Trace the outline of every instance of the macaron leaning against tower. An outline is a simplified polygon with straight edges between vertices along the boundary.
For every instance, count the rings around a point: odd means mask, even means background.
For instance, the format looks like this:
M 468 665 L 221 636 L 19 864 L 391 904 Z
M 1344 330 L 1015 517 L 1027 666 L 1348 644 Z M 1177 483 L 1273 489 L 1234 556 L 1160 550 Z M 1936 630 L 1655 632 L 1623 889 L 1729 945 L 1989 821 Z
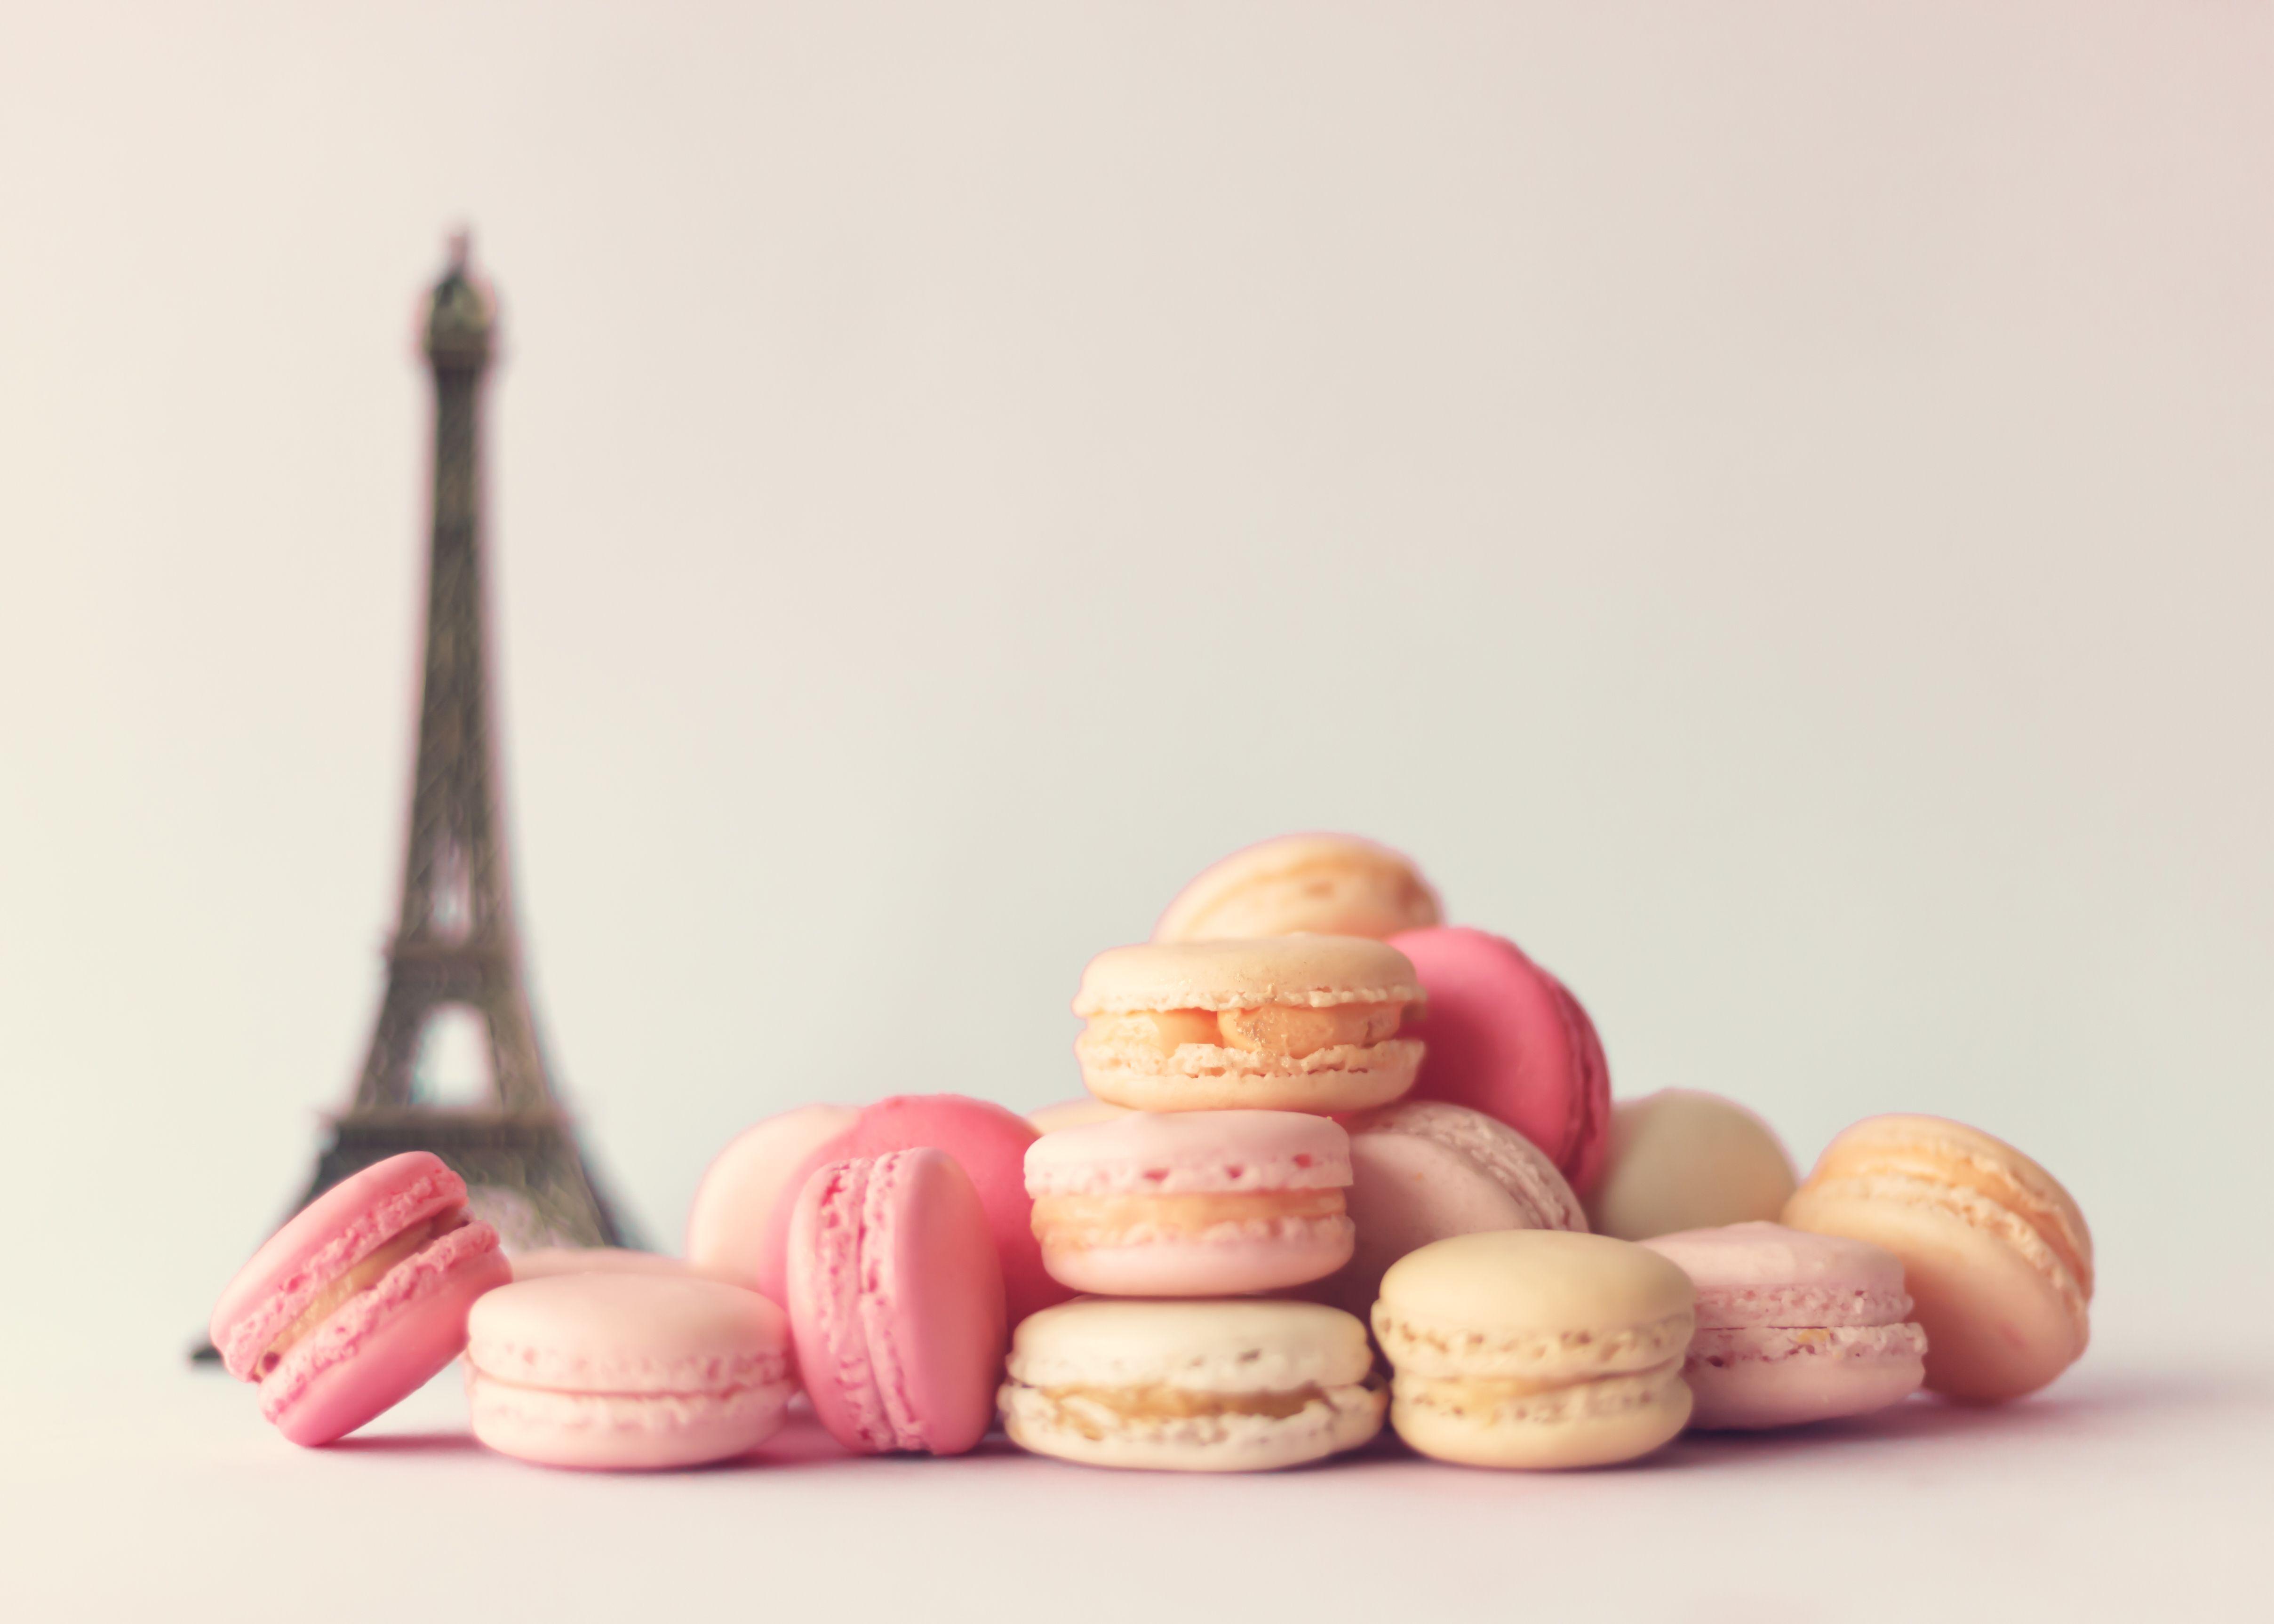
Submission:
M 1108 950 L 1087 966 L 1073 1008 L 1088 1022 L 1075 1046 L 1085 1085 L 1102 1100 L 1144 1111 L 1261 1109 L 1331 1114 L 1385 1104 L 1406 1093 L 1422 1060 L 1422 1047 L 1404 1027 L 1423 995 L 1411 962 L 1385 943 L 1354 936 L 1296 936 L 1270 938 L 1137 945 Z
M 304 1207 L 259 1250 L 222 1295 L 211 1317 L 209 1333 L 230 1374 L 260 1385 L 263 1414 L 290 1440 L 308 1447 L 329 1443 L 356 1430 L 412 1393 L 445 1367 L 465 1346 L 469 1309 L 480 1296 L 511 1281 L 511 1272 L 493 1228 L 469 1214 L 464 1182 L 433 1154 L 418 1150 L 389 1157 L 346 1178 Z
M 1280 837 L 1242 849 L 1212 866 L 1189 883 L 1163 913 L 1150 938 L 1159 943 L 1259 937 L 1299 933 L 1385 937 L 1401 930 L 1438 923 L 1442 915 L 1437 895 L 1409 858 L 1376 842 L 1347 834 L 1306 833 Z
M 1954 1121 L 1924 1116 L 1881 1116 L 1859 1122 L 1835 1137 L 1784 1211 L 1787 1226 L 1874 1243 L 1901 1258 L 1916 1320 L 1925 1330 L 1924 1386 L 1955 1399 L 1994 1402 L 2023 1395 L 2048 1384 L 2083 1352 L 2089 1338 L 2089 1305 L 2094 1285 L 2091 1237 L 2081 1211 L 2058 1179 L 2008 1143 Z
M 1089 1465 L 1194 1471 L 1266 1470 L 1314 1461 L 1365 1444 L 1381 1429 L 1385 1396 L 1372 1377 L 1373 1357 L 1362 1324 L 1346 1313 L 1316 1304 L 1267 1299 L 1193 1301 L 1083 1298 L 1039 1312 L 1017 1327 L 999 1404 L 1010 1440 L 1029 1451 Z
M 1352 1174 L 1349 1137 L 1326 1117 L 1289 1111 L 1242 1110 L 1137 1114 L 1043 1136 L 1028 1150 L 1025 1172 L 1045 1265 L 1058 1280 L 1078 1289 L 1113 1296 L 1219 1297 L 1297 1285 L 1330 1274 L 1351 1258 L 1354 1233 L 1344 1199 Z
M 1693 1287 L 1680 1267 L 1639 1246 L 1602 1237 L 1544 1230 L 1478 1232 L 1431 1244 L 1390 1267 L 1372 1315 L 1376 1338 L 1393 1371 L 1391 1424 L 1408 1444 L 1424 1455 L 1457 1463 L 1498 1468 L 1567 1468 L 1609 1464 L 1645 1455 L 1678 1434 L 1690 1414 L 1691 1396 L 1680 1374 L 1693 1328 Z

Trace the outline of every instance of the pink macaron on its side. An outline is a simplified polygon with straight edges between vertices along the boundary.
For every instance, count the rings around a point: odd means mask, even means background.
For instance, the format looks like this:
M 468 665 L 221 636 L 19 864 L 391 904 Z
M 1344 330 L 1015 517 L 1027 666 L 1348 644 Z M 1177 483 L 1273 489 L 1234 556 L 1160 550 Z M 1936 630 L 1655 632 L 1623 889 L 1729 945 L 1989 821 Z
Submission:
M 815 1171 L 794 1202 L 788 1239 L 787 1296 L 801 1371 L 817 1419 L 838 1441 L 858 1453 L 965 1454 L 980 1441 L 991 1424 L 1008 1338 L 1005 1294 L 996 1246 L 977 1191 L 957 1161 L 939 1149 L 914 1148 L 831 1163 Z
M 446 1366 L 466 1344 L 468 1311 L 481 1295 L 510 1281 L 510 1270 L 490 1226 L 470 1217 L 463 1180 L 429 1152 L 395 1155 L 356 1173 L 311 1202 L 260 1248 L 223 1294 L 211 1318 L 209 1332 L 230 1373 L 260 1385 L 263 1413 L 292 1442 L 313 1447 L 338 1440 L 392 1407 Z
M 976 1191 L 997 1247 L 1012 1321 L 1073 1294 L 1047 1274 L 1031 1225 L 1031 1202 L 1025 1191 L 1023 1168 L 1025 1152 L 1038 1136 L 1031 1124 L 1001 1105 L 961 1095 L 942 1094 L 894 1096 L 861 1109 L 844 1130 L 809 1147 L 785 1182 L 785 1194 L 771 1208 L 757 1251 L 756 1289 L 779 1303 L 786 1299 L 789 1228 L 796 1197 L 817 1169 L 836 1162 L 875 1157 L 897 1150 L 928 1147 L 944 1151 L 958 1162 Z
M 1111 1296 L 1216 1297 L 1262 1291 L 1313 1282 L 1340 1268 L 1351 1257 L 1354 1232 L 1344 1200 L 1352 1174 L 1349 1139 L 1343 1128 L 1324 1116 L 1276 1110 L 1215 1110 L 1130 1116 L 1043 1136 L 1026 1153 L 1026 1179 L 1046 1266 L 1059 1282 L 1084 1291 Z
M 602 1272 L 552 1275 L 504 1286 L 474 1305 L 466 1351 L 468 1400 L 474 1435 L 489 1448 L 535 1464 L 588 1470 L 655 1470 L 705 1464 L 745 1455 L 778 1431 L 794 1390 L 787 1319 L 772 1303 L 740 1286 L 686 1274 Z
M 1427 995 L 1426 1012 L 1417 1029 L 1426 1049 L 1411 1098 L 1443 1100 L 1482 1111 L 1516 1129 L 1547 1154 L 1577 1193 L 1585 1197 L 1600 1172 L 1610 1116 L 1609 1069 L 1596 1030 L 1584 1008 L 1564 986 L 1507 939 L 1466 927 L 1437 927 L 1399 933 L 1389 940 L 1412 962 Z
M 1697 1290 L 1697 1327 L 1683 1373 L 1696 1399 L 1690 1425 L 1706 1429 L 1761 1429 L 1864 1414 L 1899 1402 L 1918 1388 L 1924 1376 L 1925 1334 L 1912 1321 L 1902 1264 L 1894 1253 L 1864 1241 L 1801 1231 L 1763 1221 L 1654 1237 L 1640 1243 L 1683 1267 Z

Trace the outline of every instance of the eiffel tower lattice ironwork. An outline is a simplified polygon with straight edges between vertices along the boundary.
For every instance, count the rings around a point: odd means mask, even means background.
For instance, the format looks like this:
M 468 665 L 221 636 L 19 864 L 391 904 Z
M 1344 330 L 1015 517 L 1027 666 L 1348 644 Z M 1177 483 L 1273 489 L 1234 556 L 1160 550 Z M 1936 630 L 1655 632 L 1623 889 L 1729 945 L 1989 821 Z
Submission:
M 423 342 L 436 391 L 431 544 L 418 737 L 399 919 L 387 950 L 387 981 L 371 1044 L 349 1108 L 330 1119 L 331 1137 L 301 1205 L 363 1167 L 408 1149 L 434 1152 L 466 1179 L 474 1212 L 495 1224 L 508 1247 L 621 1245 L 625 1232 L 584 1161 L 570 1117 L 554 1094 L 525 985 L 511 894 L 486 650 L 481 439 L 482 392 L 495 346 L 496 309 L 491 292 L 471 270 L 463 235 L 426 304 Z M 438 1018 L 454 1011 L 472 1017 L 484 1030 L 492 1097 L 476 1105 L 440 1104 L 420 1097 L 420 1056 Z

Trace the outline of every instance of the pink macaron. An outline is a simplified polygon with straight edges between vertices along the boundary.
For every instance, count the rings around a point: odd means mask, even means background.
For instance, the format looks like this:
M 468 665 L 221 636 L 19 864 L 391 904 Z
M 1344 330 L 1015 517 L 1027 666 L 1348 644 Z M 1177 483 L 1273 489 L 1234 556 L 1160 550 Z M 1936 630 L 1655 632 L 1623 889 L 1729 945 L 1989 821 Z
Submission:
M 779 1183 L 775 1169 L 765 1171 L 764 1183 L 779 1192 L 771 1202 L 755 1245 L 749 1249 L 754 1272 L 749 1283 L 776 1302 L 785 1302 L 789 1227 L 795 1199 L 816 1170 L 834 1162 L 877 1157 L 895 1150 L 930 1147 L 944 1151 L 959 1163 L 976 1191 L 996 1244 L 1012 1321 L 1073 1295 L 1047 1274 L 1031 1225 L 1031 1204 L 1024 1186 L 1023 1158 L 1038 1134 L 1028 1122 L 1000 1105 L 959 1094 L 893 1096 L 862 1109 L 835 1132 L 816 1139 Z M 734 1204 L 754 1220 L 759 1203 L 747 1197 Z M 704 1267 L 704 1259 L 690 1250 L 690 1260 Z
M 1516 1129 L 1547 1154 L 1577 1194 L 1586 1195 L 1601 1170 L 1610 1114 L 1609 1071 L 1599 1038 L 1583 1006 L 1561 983 L 1507 939 L 1466 927 L 1434 927 L 1400 933 L 1389 940 L 1412 962 L 1427 996 L 1427 1009 L 1415 1032 L 1426 1045 L 1419 1072 L 1409 1098 L 1443 1100 L 1478 1109 Z
M 1901 1261 L 1892 1252 L 1867 1242 L 1753 1222 L 1651 1237 L 1640 1243 L 1682 1267 L 1695 1286 L 1697 1326 L 1683 1373 L 1696 1399 L 1690 1425 L 1708 1429 L 1761 1429 L 1864 1414 L 1901 1401 L 1922 1385 L 1926 1337 L 1911 1313 Z
M 794 1205 L 788 1237 L 787 1296 L 801 1371 L 817 1417 L 837 1440 L 858 1453 L 964 1454 L 976 1445 L 990 1426 L 1008 1340 L 1004 1285 L 989 1218 L 970 1178 L 953 1157 L 935 1148 L 914 1148 L 831 1163 L 812 1174 Z
M 329 1443 L 358 1428 L 410 1395 L 448 1364 L 465 1346 L 469 1310 L 478 1297 L 511 1279 L 493 1228 L 469 1216 L 463 1181 L 436 1156 L 422 1151 L 399 1154 L 359 1171 L 314 1199 L 262 1246 L 224 1292 L 210 1320 L 209 1335 L 231 1374 L 260 1385 L 263 1414 L 291 1441 L 310 1447 Z
M 1043 1135 L 1026 1153 L 1026 1179 L 1045 1265 L 1060 1282 L 1084 1291 L 1111 1296 L 1214 1297 L 1292 1287 L 1331 1274 L 1351 1259 L 1354 1233 L 1344 1195 L 1352 1180 L 1351 1143 L 1344 1129 L 1326 1117 L 1287 1111 L 1234 1109 L 1133 1115 Z
M 794 1388 L 787 1320 L 776 1305 L 744 1288 L 690 1274 L 646 1272 L 561 1274 L 510 1284 L 486 1296 L 473 1307 L 466 1350 L 468 1401 L 475 1438 L 502 1454 L 542 1465 L 591 1470 L 651 1470 L 699 1465 L 743 1455 L 778 1431 Z

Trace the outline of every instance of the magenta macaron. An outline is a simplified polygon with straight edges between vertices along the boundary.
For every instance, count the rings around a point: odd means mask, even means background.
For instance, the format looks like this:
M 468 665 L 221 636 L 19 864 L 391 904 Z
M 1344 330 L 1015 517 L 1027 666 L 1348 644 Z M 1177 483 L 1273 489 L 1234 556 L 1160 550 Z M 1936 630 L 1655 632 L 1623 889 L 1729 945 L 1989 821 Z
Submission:
M 814 1172 L 794 1202 L 788 1239 L 787 1297 L 801 1372 L 817 1417 L 833 1437 L 856 1453 L 962 1454 L 977 1445 L 990 1425 L 1008 1339 L 1004 1286 L 989 1219 L 972 1182 L 954 1159 L 935 1148 L 915 1148 L 832 1163 Z
M 1577 1194 L 1587 1195 L 1601 1170 L 1610 1115 L 1609 1074 L 1604 1051 L 1585 1010 L 1563 985 L 1505 938 L 1465 927 L 1434 927 L 1400 932 L 1389 941 L 1412 962 L 1427 996 L 1426 1013 L 1415 1032 L 1426 1047 L 1411 1098 L 1444 1101 L 1477 1109 L 1514 1128 L 1547 1154 Z
M 468 1214 L 465 1184 L 437 1157 L 424 1151 L 401 1154 L 353 1174 L 311 1202 L 260 1248 L 224 1292 L 211 1318 L 209 1333 L 230 1374 L 260 1385 L 263 1414 L 290 1440 L 308 1447 L 329 1443 L 354 1431 L 406 1397 L 447 1365 L 465 1346 L 469 1311 L 478 1297 L 510 1281 L 510 1271 L 493 1229 Z
M 1291 1111 L 1231 1109 L 1126 1116 L 1044 1135 L 1026 1154 L 1026 1179 L 1046 1266 L 1059 1282 L 1084 1291 L 1111 1296 L 1219 1297 L 1295 1286 L 1333 1274 L 1351 1259 L 1354 1234 L 1344 1196 L 1352 1177 L 1350 1139 L 1343 1128 L 1326 1117 Z
M 1899 1402 L 1922 1385 L 1926 1337 L 1911 1315 L 1902 1263 L 1893 1252 L 1865 1241 L 1802 1231 L 1764 1221 L 1653 1237 L 1640 1243 L 1682 1267 L 1696 1288 L 1696 1327 L 1683 1374 L 1694 1396 L 1691 1427 L 1758 1430 L 1867 1413 Z

